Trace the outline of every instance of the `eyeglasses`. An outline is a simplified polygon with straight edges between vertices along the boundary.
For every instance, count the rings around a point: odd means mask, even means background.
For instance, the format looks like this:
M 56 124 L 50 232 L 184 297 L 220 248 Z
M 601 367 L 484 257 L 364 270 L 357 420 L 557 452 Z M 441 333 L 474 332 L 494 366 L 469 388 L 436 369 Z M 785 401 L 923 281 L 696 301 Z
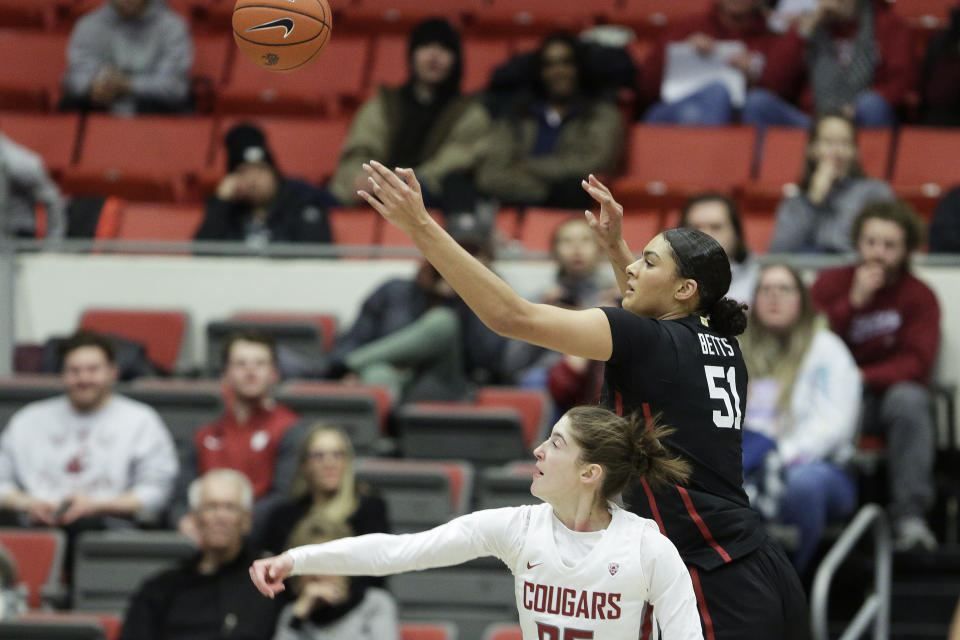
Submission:
M 793 285 L 762 285 L 757 290 L 757 295 L 772 295 L 776 294 L 781 295 L 790 295 L 798 293 L 799 289 Z
M 197 507 L 197 511 L 208 513 L 221 509 L 230 513 L 236 514 L 245 511 L 242 505 L 236 503 L 224 502 L 204 502 Z
M 322 460 L 328 458 L 328 457 L 335 460 L 341 460 L 346 458 L 346 451 L 342 449 L 334 450 L 326 451 L 322 450 L 310 451 L 308 454 L 308 459 L 313 460 Z

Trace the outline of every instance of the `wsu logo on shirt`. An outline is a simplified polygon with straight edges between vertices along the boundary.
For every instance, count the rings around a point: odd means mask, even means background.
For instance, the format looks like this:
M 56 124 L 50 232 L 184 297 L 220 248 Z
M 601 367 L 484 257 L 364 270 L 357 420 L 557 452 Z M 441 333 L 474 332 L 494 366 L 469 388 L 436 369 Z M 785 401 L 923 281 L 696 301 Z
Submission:
M 853 319 L 848 333 L 850 341 L 855 344 L 860 344 L 878 336 L 894 333 L 902 326 L 902 318 L 898 310 L 892 309 L 857 316 Z

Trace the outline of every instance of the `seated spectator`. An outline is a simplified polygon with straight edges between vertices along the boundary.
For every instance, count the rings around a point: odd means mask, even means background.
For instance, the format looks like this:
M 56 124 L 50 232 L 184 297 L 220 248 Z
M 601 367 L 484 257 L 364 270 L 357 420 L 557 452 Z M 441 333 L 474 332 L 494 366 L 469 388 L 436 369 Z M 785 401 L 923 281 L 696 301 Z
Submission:
M 329 576 L 312 574 L 299 576 L 292 580 L 292 594 L 296 599 L 286 605 L 281 613 L 273 640 L 399 640 L 400 634 L 396 602 L 388 592 L 379 588 L 367 588 L 361 601 L 355 603 L 339 616 L 332 615 L 349 605 L 351 582 L 356 579 L 337 575 Z M 328 524 L 314 528 L 291 540 L 291 547 L 327 542 L 353 535 L 350 528 L 344 525 Z
M 921 100 L 919 122 L 930 126 L 960 126 L 960 7 L 954 7 L 950 14 L 950 23 L 948 28 L 933 35 L 928 42 L 919 87 Z
M 931 223 L 929 237 L 929 253 L 960 253 L 960 185 L 946 193 L 938 204 Z
M 782 200 L 776 212 L 776 224 L 769 248 L 770 252 L 801 252 L 838 253 L 852 250 L 850 230 L 855 217 L 868 202 L 879 200 L 892 200 L 894 196 L 889 186 L 882 181 L 869 178 L 864 174 L 860 164 L 854 124 L 848 119 L 836 113 L 821 115 L 810 129 L 804 170 L 799 182 L 799 192 Z
M 551 252 L 557 267 L 555 283 L 538 297 L 541 302 L 573 309 L 584 309 L 609 303 L 615 306 L 619 291 L 612 279 L 606 276 L 601 264 L 606 262 L 592 230 L 584 218 L 572 216 L 556 227 L 552 235 Z M 602 380 L 603 364 L 575 356 L 561 354 L 527 345 L 530 349 L 542 354 L 520 377 L 519 384 L 525 387 L 548 389 L 560 416 L 570 408 L 580 404 L 596 404 Z
M 518 348 L 519 362 L 510 358 L 514 351 L 508 348 L 514 341 L 502 337 L 487 328 L 428 263 L 422 263 L 414 279 L 393 278 L 377 288 L 363 303 L 353 327 L 339 339 L 330 355 L 325 377 L 358 379 L 365 383 L 386 386 L 401 400 L 463 400 L 471 393 L 471 384 L 511 383 L 514 374 L 526 365 L 529 351 Z M 492 228 L 471 215 L 448 216 L 447 230 L 467 251 L 488 265 L 493 259 Z
M 579 183 L 588 173 L 607 173 L 615 170 L 622 152 L 624 131 L 622 119 L 616 105 L 594 99 L 584 70 L 580 45 L 572 36 L 559 34 L 548 37 L 541 46 L 539 53 L 539 71 L 533 83 L 536 89 L 531 99 L 522 101 L 510 114 L 495 121 L 486 153 L 476 173 L 477 188 L 505 204 L 573 208 L 584 208 L 590 206 L 590 199 Z
M 932 474 L 934 450 L 934 428 L 928 383 L 939 345 L 940 333 L 940 309 L 934 292 L 910 272 L 910 253 L 918 247 L 921 236 L 919 220 L 909 205 L 895 201 L 871 203 L 863 209 L 854 221 L 852 235 L 858 254 L 858 264 L 823 272 L 811 290 L 815 305 L 828 316 L 832 329 L 847 343 L 860 370 L 865 389 L 863 432 L 885 434 L 888 452 L 891 507 L 896 546 L 900 549 L 936 548 L 936 539 L 924 520 L 924 513 L 932 504 L 935 495 Z
M 373 159 L 392 167 L 410 167 L 415 170 L 424 191 L 424 199 L 428 206 L 440 206 L 455 212 L 464 211 L 455 188 L 449 191 L 444 186 L 444 180 L 451 177 L 459 188 L 463 186 L 462 173 L 472 173 L 484 147 L 489 127 L 489 117 L 483 106 L 472 97 L 461 95 L 462 58 L 460 36 L 445 19 L 428 19 L 417 25 L 410 35 L 408 55 L 409 77 L 401 87 L 384 87 L 357 112 L 341 151 L 338 168 L 328 185 L 329 192 L 339 205 L 352 206 L 358 202 L 357 189 L 369 188 L 362 164 Z
M 250 529 L 253 492 L 249 480 L 242 473 L 227 469 L 217 469 L 192 482 L 189 489 L 190 507 L 197 524 L 199 554 L 175 568 L 168 569 L 145 581 L 134 594 L 125 615 L 120 640 L 182 640 L 188 638 L 230 638 L 240 640 L 263 640 L 273 633 L 278 612 L 275 601 L 260 596 L 249 579 L 248 568 L 257 557 L 243 550 L 244 537 Z
M 809 294 L 797 270 L 782 264 L 766 265 L 759 277 L 750 323 L 740 342 L 750 377 L 744 420 L 743 447 L 745 485 L 759 486 L 763 494 L 750 496 L 754 507 L 771 518 L 800 528 L 800 543 L 793 553 L 793 563 L 802 575 L 808 567 L 827 522 L 849 517 L 857 506 L 855 481 L 845 468 L 851 454 L 860 408 L 860 372 L 844 342 L 827 328 L 827 322 L 816 314 Z M 764 483 L 770 470 L 783 469 L 782 488 L 778 482 Z
M 190 71 L 193 59 L 193 45 L 185 22 L 161 0 L 108 0 L 101 7 L 81 18 L 74 27 L 67 50 L 67 68 L 63 81 L 64 96 L 61 105 L 62 109 L 107 110 L 115 114 L 131 115 L 135 113 L 184 111 L 190 107 Z
M 883 0 L 820 0 L 808 38 L 806 55 L 808 70 L 808 84 L 801 99 L 802 108 L 813 113 L 840 112 L 863 127 L 890 127 L 896 122 L 895 110 L 901 106 L 915 83 L 912 38 L 908 27 Z M 766 124 L 792 124 L 796 119 L 795 109 L 787 107 L 784 111 L 785 120 L 768 119 Z
M 797 98 L 803 82 L 802 42 L 796 33 L 777 34 L 767 26 L 763 3 L 758 0 L 716 0 L 715 6 L 708 14 L 692 17 L 669 30 L 645 63 L 641 65 L 641 101 L 648 104 L 653 103 L 644 116 L 645 122 L 693 125 L 724 125 L 734 120 L 735 107 L 729 90 L 720 78 L 678 100 L 666 103 L 660 96 L 665 71 L 667 46 L 671 43 L 686 42 L 703 56 L 713 55 L 719 41 L 735 41 L 743 43 L 745 50 L 726 60 L 729 65 L 744 75 L 747 88 L 746 100 L 743 106 L 745 120 L 751 111 L 762 107 L 769 97 L 790 103 Z
M 4 227 L 2 231 L 11 236 L 33 238 L 37 236 L 38 226 L 36 218 L 36 207 L 38 203 L 43 205 L 46 218 L 46 238 L 54 240 L 64 237 L 66 233 L 65 201 L 56 184 L 47 173 L 41 156 L 11 140 L 0 132 L 0 177 L 3 183 L 0 188 L 5 194 Z
M 722 193 L 710 192 L 694 196 L 684 205 L 678 226 L 695 228 L 713 237 L 725 251 L 730 261 L 732 278 L 727 297 L 742 303 L 751 303 L 759 271 L 759 265 L 745 245 L 743 230 L 739 209 L 734 201 Z
M 277 167 L 262 131 L 254 125 L 238 124 L 228 131 L 225 137 L 227 173 L 218 185 L 215 193 L 207 198 L 205 218 L 195 234 L 194 240 L 219 240 L 242 241 L 251 246 L 261 247 L 271 242 L 331 242 L 332 238 L 327 212 L 328 196 L 321 190 L 301 181 L 284 176 Z
M 252 483 L 255 501 L 255 514 L 258 520 L 288 496 L 296 469 L 296 455 L 304 431 L 297 427 L 299 416 L 273 398 L 273 389 L 279 379 L 276 358 L 276 347 L 272 339 L 256 331 L 244 331 L 230 335 L 224 344 L 223 357 L 224 413 L 216 420 L 197 429 L 193 436 L 192 445 L 180 477 L 177 503 L 172 514 L 179 530 L 194 537 L 197 530 L 194 512 L 186 513 L 187 488 L 195 478 L 217 468 L 229 468 L 242 472 Z
M 86 529 L 129 525 L 129 518 L 152 523 L 166 506 L 177 474 L 178 463 L 171 436 L 156 411 L 150 407 L 113 392 L 117 374 L 113 343 L 101 336 L 80 331 L 62 345 L 62 371 L 67 394 L 31 403 L 14 414 L 0 438 L 0 507 L 17 512 L 20 523 L 33 526 L 63 526 L 71 533 Z
M 808 26 L 813 19 L 818 5 L 818 0 L 772 0 L 767 3 L 772 7 L 767 17 L 770 28 L 778 33 L 785 33 L 793 29 L 797 29 L 804 33 L 809 31 Z

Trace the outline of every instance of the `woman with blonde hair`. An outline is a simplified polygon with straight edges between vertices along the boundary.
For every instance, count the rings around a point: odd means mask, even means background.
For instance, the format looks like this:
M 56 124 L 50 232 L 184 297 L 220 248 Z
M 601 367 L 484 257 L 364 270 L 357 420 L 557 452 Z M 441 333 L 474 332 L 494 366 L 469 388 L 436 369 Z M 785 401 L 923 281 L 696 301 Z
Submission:
M 750 376 L 744 424 L 743 453 L 744 474 L 753 505 L 767 516 L 800 527 L 800 542 L 792 557 L 798 571 L 803 573 L 814 553 L 827 520 L 847 517 L 856 506 L 856 487 L 843 465 L 849 460 L 860 410 L 861 382 L 856 363 L 842 340 L 829 330 L 826 321 L 815 313 L 809 292 L 797 271 L 785 264 L 771 264 L 761 271 L 754 299 L 752 319 L 741 339 L 741 348 Z

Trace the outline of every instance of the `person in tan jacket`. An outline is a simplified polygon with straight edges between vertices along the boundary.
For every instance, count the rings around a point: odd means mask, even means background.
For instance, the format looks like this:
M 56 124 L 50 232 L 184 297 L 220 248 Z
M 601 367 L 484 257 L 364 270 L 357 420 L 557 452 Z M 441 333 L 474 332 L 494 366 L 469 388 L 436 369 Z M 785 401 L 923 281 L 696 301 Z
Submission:
M 619 111 L 614 104 L 592 99 L 587 83 L 589 79 L 583 72 L 581 47 L 573 37 L 563 34 L 546 37 L 539 51 L 539 74 L 534 83 L 536 90 L 530 99 L 522 100 L 512 112 L 495 122 L 487 152 L 477 172 L 476 181 L 480 191 L 507 204 L 578 208 L 589 206 L 589 198 L 580 186 L 581 180 L 590 173 L 604 174 L 614 170 L 621 156 L 624 127 Z
M 411 33 L 409 43 L 409 79 L 400 87 L 384 87 L 357 112 L 341 152 L 338 169 L 327 185 L 330 194 L 342 205 L 353 205 L 359 201 L 355 191 L 369 186 L 361 164 L 374 159 L 393 167 L 409 167 L 415 170 L 423 185 L 428 206 L 442 206 L 444 194 L 444 181 L 448 176 L 471 173 L 485 145 L 490 124 L 486 109 L 472 97 L 460 94 L 462 59 L 460 37 L 453 27 L 444 19 L 428 19 L 418 24 Z

